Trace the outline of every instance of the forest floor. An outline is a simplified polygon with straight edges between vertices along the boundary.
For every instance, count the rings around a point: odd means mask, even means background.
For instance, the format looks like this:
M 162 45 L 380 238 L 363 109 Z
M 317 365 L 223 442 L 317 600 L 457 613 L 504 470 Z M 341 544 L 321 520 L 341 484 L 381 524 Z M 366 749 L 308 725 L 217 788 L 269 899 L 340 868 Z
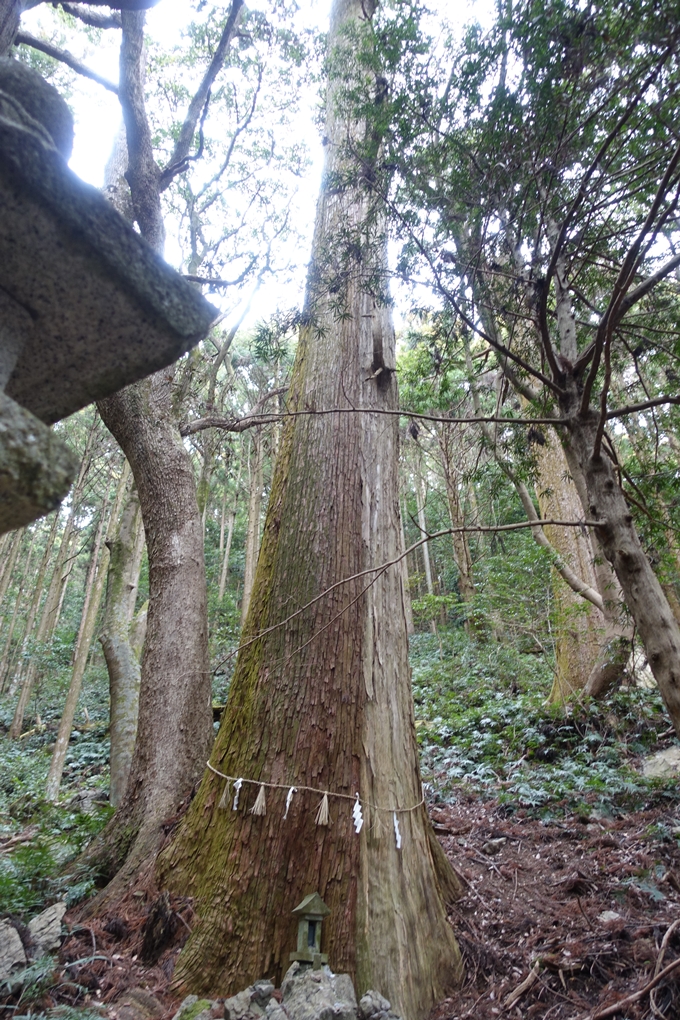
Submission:
M 489 1020 L 499 1016 L 561 1020 L 593 1020 L 680 1016 L 680 794 L 677 777 L 652 779 L 642 773 L 644 762 L 654 753 L 678 746 L 656 691 L 630 682 L 601 704 L 574 702 L 565 711 L 545 704 L 552 673 L 538 658 L 495 646 L 479 649 L 453 632 L 440 643 L 428 635 L 417 635 L 412 644 L 413 681 L 423 774 L 435 831 L 467 887 L 450 915 L 464 955 L 467 979 L 459 994 L 435 1007 L 430 1020 Z M 50 725 L 13 744 L 0 738 L 0 914 L 26 921 L 48 903 L 64 897 L 73 907 L 65 917 L 70 932 L 58 954 L 35 962 L 21 979 L 0 989 L 0 1017 L 17 1020 L 40 1015 L 65 1020 L 169 1020 L 179 1004 L 170 989 L 174 964 L 193 919 L 189 902 L 172 902 L 172 940 L 153 967 L 141 963 L 144 924 L 158 894 L 151 880 L 140 882 L 114 917 L 82 922 L 77 905 L 94 890 L 94 879 L 69 880 L 63 866 L 107 820 L 107 723 L 93 718 L 72 740 L 61 805 L 46 805 L 41 793 L 54 734 Z M 134 996 L 139 989 L 155 1000 L 155 1013 L 146 1018 Z
M 680 960 L 680 816 L 662 806 L 623 814 L 618 817 L 572 817 L 544 822 L 521 812 L 510 817 L 497 800 L 471 795 L 431 813 L 437 833 L 452 863 L 467 881 L 467 889 L 450 916 L 465 958 L 467 978 L 463 993 L 438 1005 L 430 1020 L 489 1020 L 503 1016 L 559 1020 L 616 1016 L 630 1020 L 650 1016 L 654 1005 L 660 1017 L 680 1017 L 680 965 L 651 991 L 635 998 L 664 967 Z M 607 1007 L 631 996 L 619 1012 L 607 1012 Z

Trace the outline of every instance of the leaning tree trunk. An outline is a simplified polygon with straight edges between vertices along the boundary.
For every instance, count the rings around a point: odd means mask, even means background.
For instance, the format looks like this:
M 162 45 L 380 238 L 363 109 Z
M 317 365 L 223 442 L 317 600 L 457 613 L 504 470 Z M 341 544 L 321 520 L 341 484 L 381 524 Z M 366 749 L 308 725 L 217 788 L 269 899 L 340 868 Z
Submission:
M 400 549 L 397 464 L 398 419 L 369 413 L 293 417 L 287 420 L 282 437 L 244 639 L 211 765 L 224 775 L 244 778 L 236 810 L 232 810 L 233 788 L 225 804 L 225 780 L 209 770 L 173 843 L 160 856 L 158 875 L 161 885 L 193 897 L 198 921 L 175 969 L 177 985 L 195 991 L 233 993 L 264 974 L 280 980 L 296 942 L 296 920 L 290 912 L 307 893 L 317 889 L 332 912 L 324 923 L 324 951 L 333 970 L 350 972 L 362 994 L 369 986 L 380 989 L 405 1018 L 421 1018 L 461 980 L 461 958 L 446 915 L 446 900 L 461 889 L 433 836 L 423 801 L 410 687 L 402 573 L 398 564 L 388 571 L 355 576 L 397 556 Z M 363 274 L 381 268 L 384 241 L 377 232 L 365 243 L 377 261 L 370 267 L 358 260 L 342 267 L 343 315 L 338 315 L 337 294 L 324 293 L 325 259 L 339 228 L 370 232 L 369 210 L 361 192 L 331 185 L 348 127 L 335 116 L 332 91 L 328 111 L 326 184 L 319 201 L 307 310 L 313 323 L 302 328 L 289 399 L 293 408 L 363 407 L 379 411 L 397 408 L 393 332 L 388 311 L 362 285 Z M 344 25 L 361 23 L 361 0 L 335 0 L 331 24 L 331 45 L 338 45 Z M 266 791 L 266 814 L 253 814 L 259 782 L 277 785 Z M 354 830 L 352 808 L 358 793 L 366 820 L 358 835 Z M 328 791 L 330 816 L 324 825 L 322 792 Z M 297 787 L 284 820 L 287 789 Z
M 574 468 L 573 473 L 582 472 L 587 490 L 590 515 L 604 523 L 594 529 L 600 544 L 619 581 L 627 605 L 645 649 L 648 661 L 676 731 L 680 736 L 680 629 L 638 536 L 625 496 L 616 476 L 612 460 L 603 452 L 595 453 L 599 414 L 592 409 L 575 415 L 574 409 L 580 402 L 580 388 L 578 382 L 569 376 L 569 398 L 563 400 L 563 410 L 570 419 L 569 424 L 563 431 L 562 441 L 568 461 Z

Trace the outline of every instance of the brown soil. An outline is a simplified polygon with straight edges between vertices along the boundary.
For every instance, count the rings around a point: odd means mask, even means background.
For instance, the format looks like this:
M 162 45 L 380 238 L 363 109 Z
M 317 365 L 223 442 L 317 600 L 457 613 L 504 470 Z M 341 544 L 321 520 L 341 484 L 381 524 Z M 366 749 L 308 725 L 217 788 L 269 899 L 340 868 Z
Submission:
M 611 820 L 544 822 L 515 814 L 510 821 L 496 802 L 470 797 L 464 802 L 431 812 L 436 830 L 449 858 L 468 881 L 468 892 L 450 915 L 465 957 L 467 977 L 462 993 L 433 1009 L 430 1020 L 491 1020 L 502 1015 L 535 1020 L 572 1020 L 612 1016 L 633 1020 L 650 1016 L 680 1018 L 680 842 L 670 833 L 680 828 L 680 819 L 658 808 Z M 677 958 L 679 966 L 650 992 L 612 1012 L 606 1008 L 644 988 L 652 978 Z M 532 984 L 522 993 L 519 987 L 532 973 Z
M 431 810 L 436 831 L 452 863 L 467 881 L 467 893 L 452 910 L 451 921 L 459 937 L 466 964 L 466 983 L 458 995 L 437 1005 L 429 1020 L 489 1020 L 501 1016 L 542 1020 L 601 1020 L 608 1015 L 630 1020 L 646 1017 L 680 1018 L 680 844 L 671 831 L 680 827 L 680 819 L 659 808 L 612 819 L 543 822 L 518 812 L 510 818 L 498 802 L 468 796 L 449 806 Z M 158 901 L 158 892 L 147 876 L 117 905 L 116 914 L 79 924 L 76 910 L 66 917 L 72 932 L 61 949 L 61 970 L 39 1006 L 109 1004 L 108 1017 L 118 1017 L 121 997 L 128 988 L 144 988 L 156 997 L 169 1019 L 179 1004 L 170 987 L 175 962 L 194 918 L 189 901 L 173 900 L 164 906 L 159 959 L 152 965 L 143 964 L 144 929 L 151 910 Z M 629 999 L 676 959 L 679 967 L 634 1001 Z M 618 1011 L 606 1009 L 624 998 L 629 1000 Z

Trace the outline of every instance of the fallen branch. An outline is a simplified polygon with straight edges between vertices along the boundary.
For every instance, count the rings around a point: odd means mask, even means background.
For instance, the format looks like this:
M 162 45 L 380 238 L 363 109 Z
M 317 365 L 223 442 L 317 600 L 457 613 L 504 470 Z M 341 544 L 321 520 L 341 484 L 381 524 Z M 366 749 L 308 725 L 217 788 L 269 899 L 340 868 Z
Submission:
M 600 1011 L 584 1016 L 582 1020 L 605 1020 L 605 1018 L 612 1017 L 621 1012 L 623 1008 L 645 997 L 648 993 L 665 979 L 670 974 L 680 966 L 680 957 L 679 957 L 648 982 L 644 987 L 624 998 Z
M 529 990 L 538 979 L 540 970 L 540 962 L 536 961 L 533 968 L 525 979 L 513 990 L 507 995 L 504 1001 L 504 1007 L 507 1009 L 511 1008 L 515 1003 L 525 992 Z

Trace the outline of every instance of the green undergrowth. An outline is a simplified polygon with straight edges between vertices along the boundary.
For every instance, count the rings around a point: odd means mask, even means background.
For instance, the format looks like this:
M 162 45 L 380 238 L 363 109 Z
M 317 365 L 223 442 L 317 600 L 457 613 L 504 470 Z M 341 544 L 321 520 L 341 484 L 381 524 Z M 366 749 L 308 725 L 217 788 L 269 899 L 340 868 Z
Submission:
M 108 736 L 104 725 L 97 724 L 73 734 L 69 747 L 58 805 L 49 803 L 43 797 L 56 729 L 51 727 L 30 734 L 17 741 L 10 741 L 6 735 L 0 736 L 0 916 L 12 914 L 25 921 L 58 898 L 73 903 L 92 891 L 93 883 L 87 880 L 71 886 L 60 876 L 65 864 L 76 856 L 105 823 L 111 813 L 108 804 Z M 0 714 L 0 723 L 7 722 Z
M 678 798 L 677 780 L 646 779 L 641 773 L 640 758 L 657 749 L 659 737 L 670 724 L 657 690 L 630 685 L 598 703 L 582 697 L 561 708 L 546 704 L 554 676 L 549 656 L 525 654 L 510 645 L 474 643 L 460 628 L 433 634 L 416 634 L 411 640 L 414 699 L 423 773 L 436 802 L 451 802 L 467 791 L 499 799 L 509 813 L 519 809 L 544 817 L 567 813 L 608 815 Z

